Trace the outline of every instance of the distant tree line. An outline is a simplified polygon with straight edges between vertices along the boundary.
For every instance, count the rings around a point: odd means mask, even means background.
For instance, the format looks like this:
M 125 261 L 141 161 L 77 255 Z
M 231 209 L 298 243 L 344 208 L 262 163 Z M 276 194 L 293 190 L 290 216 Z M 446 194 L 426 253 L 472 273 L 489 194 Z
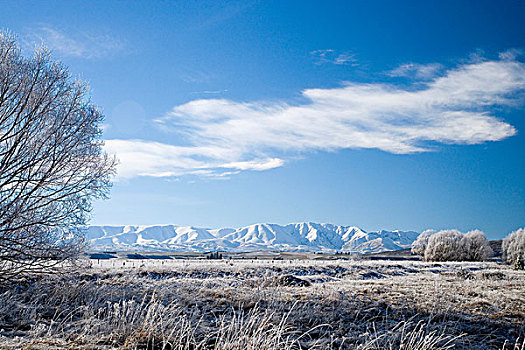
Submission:
M 222 253 L 218 252 L 212 252 L 206 255 L 206 259 L 213 260 L 223 259 L 223 257 Z

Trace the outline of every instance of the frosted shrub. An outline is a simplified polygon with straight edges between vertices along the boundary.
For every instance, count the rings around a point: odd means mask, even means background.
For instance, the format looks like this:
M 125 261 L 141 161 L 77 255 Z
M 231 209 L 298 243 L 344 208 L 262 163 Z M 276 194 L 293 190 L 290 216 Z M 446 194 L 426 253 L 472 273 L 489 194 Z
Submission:
M 458 261 L 462 258 L 460 241 L 463 237 L 463 234 L 456 230 L 444 230 L 433 235 L 429 238 L 427 246 L 425 250 L 424 257 L 425 261 Z
M 462 251 L 463 256 L 462 260 L 469 261 L 484 261 L 489 259 L 494 253 L 492 249 L 488 240 L 483 232 L 479 230 L 474 230 L 465 234 L 460 243 Z
M 436 233 L 436 231 L 434 230 L 425 230 L 419 235 L 417 239 L 412 245 L 411 252 L 416 255 L 424 256 L 425 251 L 428 244 L 428 241 L 430 237 Z
M 456 230 L 445 230 L 436 233 L 428 238 L 428 242 L 424 251 L 424 259 L 427 261 L 483 261 L 488 259 L 493 253 L 491 248 L 489 242 L 483 232 L 476 230 L 463 234 Z
M 517 265 L 517 268 L 523 268 L 523 262 L 525 259 L 525 229 L 521 228 L 511 233 L 503 240 L 502 244 L 503 256 L 503 260 L 510 264 L 514 264 Z

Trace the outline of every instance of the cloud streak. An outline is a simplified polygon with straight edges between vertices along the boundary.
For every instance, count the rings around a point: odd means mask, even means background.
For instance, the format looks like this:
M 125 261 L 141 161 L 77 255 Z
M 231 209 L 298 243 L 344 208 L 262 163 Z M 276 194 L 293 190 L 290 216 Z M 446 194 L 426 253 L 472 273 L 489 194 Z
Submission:
M 257 158 L 247 161 L 241 161 L 232 151 L 223 147 L 213 146 L 177 146 L 156 142 L 140 140 L 107 140 L 104 147 L 106 152 L 117 155 L 119 159 L 118 177 L 123 179 L 143 176 L 148 177 L 175 177 L 185 175 L 194 175 L 203 177 L 220 178 L 238 173 L 239 171 L 248 170 L 262 171 L 282 166 L 285 162 L 278 158 Z
M 404 64 L 389 72 L 388 71 L 388 75 L 394 77 L 405 77 L 424 80 L 435 78 L 438 74 L 444 67 L 440 64 L 436 63 L 425 64 L 407 63 L 409 64 Z
M 67 33 L 56 29 L 48 25 L 41 25 L 25 37 L 24 41 L 27 46 L 32 48 L 36 45 L 44 44 L 47 47 L 58 54 L 64 56 L 86 58 L 86 59 L 99 58 L 111 56 L 123 51 L 126 47 L 124 42 L 116 38 L 109 35 L 99 35 L 87 32 Z
M 376 149 L 396 154 L 407 154 L 430 151 L 435 143 L 450 144 L 474 144 L 505 139 L 517 133 L 514 127 L 493 115 L 492 107 L 496 105 L 511 105 L 516 103 L 516 94 L 525 88 L 525 64 L 511 59 L 466 64 L 450 69 L 437 78 L 417 82 L 412 86 L 402 86 L 384 83 L 347 83 L 334 89 L 307 89 L 301 93 L 308 102 L 301 104 L 291 104 L 287 102 L 242 102 L 225 99 L 199 99 L 178 106 L 155 122 L 169 132 L 174 132 L 184 144 L 176 146 L 140 140 L 107 140 L 107 150 L 118 155 L 121 160 L 120 176 L 126 178 L 142 176 L 170 177 L 190 174 L 204 176 L 220 176 L 246 170 L 260 171 L 280 167 L 290 158 L 316 151 L 335 151 L 343 149 Z
M 314 58 L 316 64 L 321 64 L 328 63 L 338 65 L 342 65 L 359 66 L 354 54 L 347 52 L 339 53 L 332 49 L 325 49 L 321 50 L 316 50 L 309 52 Z

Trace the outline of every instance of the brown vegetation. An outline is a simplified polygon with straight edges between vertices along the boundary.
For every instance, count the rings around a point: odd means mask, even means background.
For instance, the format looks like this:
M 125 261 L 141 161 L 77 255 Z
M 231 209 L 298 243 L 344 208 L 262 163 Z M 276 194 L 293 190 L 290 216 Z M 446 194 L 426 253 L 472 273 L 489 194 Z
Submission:
M 0 347 L 36 349 L 60 348 L 113 349 L 383 349 L 477 349 L 523 349 L 522 340 L 525 335 L 525 273 L 494 263 L 429 263 L 413 261 L 322 261 L 256 260 L 252 261 L 226 260 L 219 261 L 171 260 L 163 262 L 156 260 L 113 260 L 95 262 L 92 268 L 74 276 L 44 277 L 22 284 L 4 287 L 0 299 Z M 289 276 L 286 281 L 305 281 L 309 283 L 283 283 L 283 276 Z

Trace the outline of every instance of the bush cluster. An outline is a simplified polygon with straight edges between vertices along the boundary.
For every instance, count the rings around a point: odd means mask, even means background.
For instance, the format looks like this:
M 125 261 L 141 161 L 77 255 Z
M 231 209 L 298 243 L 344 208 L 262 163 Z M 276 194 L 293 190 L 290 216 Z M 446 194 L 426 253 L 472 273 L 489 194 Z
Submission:
M 464 234 L 456 230 L 445 230 L 437 232 L 432 230 L 427 230 L 422 233 L 414 243 L 412 247 L 412 252 L 423 257 L 425 261 L 483 261 L 489 259 L 493 254 L 488 240 L 483 232 L 478 230 L 474 230 Z

